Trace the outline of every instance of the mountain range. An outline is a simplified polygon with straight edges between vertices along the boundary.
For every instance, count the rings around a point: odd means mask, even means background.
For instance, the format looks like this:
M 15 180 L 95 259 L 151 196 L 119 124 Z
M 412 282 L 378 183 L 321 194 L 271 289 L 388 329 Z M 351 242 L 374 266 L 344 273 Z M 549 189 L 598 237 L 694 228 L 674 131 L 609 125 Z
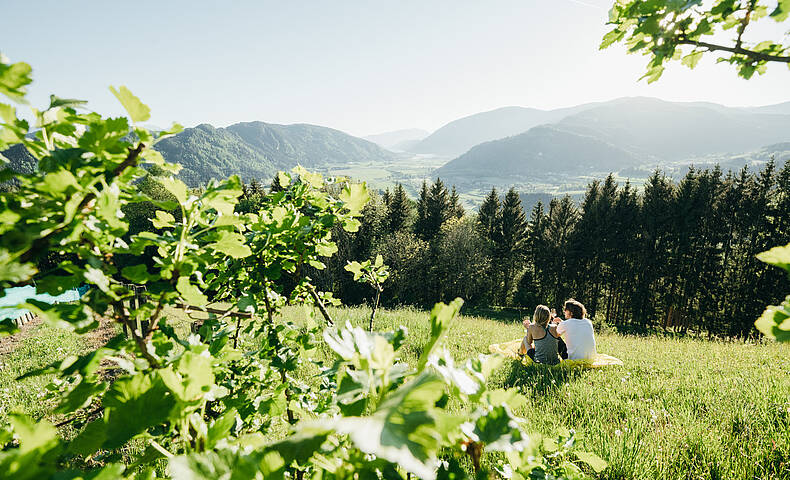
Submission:
M 677 103 L 642 97 L 620 99 L 604 103 L 579 106 L 576 112 L 565 116 L 555 123 L 533 127 L 524 133 L 479 144 L 437 170 L 436 174 L 445 177 L 469 177 L 528 178 L 537 174 L 555 173 L 578 174 L 604 173 L 642 164 L 660 165 L 675 162 L 691 162 L 698 157 L 716 154 L 733 155 L 760 149 L 768 145 L 790 140 L 790 114 L 762 112 L 781 112 L 788 108 L 783 104 L 755 109 L 732 108 L 695 103 Z
M 474 146 L 481 143 L 522 133 L 536 126 L 557 121 L 568 115 L 584 109 L 585 105 L 548 111 L 530 108 L 511 106 L 472 115 L 450 122 L 428 136 L 409 149 L 410 152 L 451 157 L 455 157 L 464 153 Z
M 362 137 L 364 139 L 373 142 L 386 149 L 394 151 L 411 151 L 419 142 L 431 133 L 421 129 L 403 129 Z
M 269 179 L 279 170 L 287 170 L 298 164 L 328 173 L 338 171 L 364 180 L 366 172 L 379 180 L 418 184 L 423 178 L 440 176 L 468 191 L 519 183 L 556 184 L 559 177 L 565 186 L 591 175 L 621 172 L 627 176 L 648 171 L 656 166 L 677 170 L 676 165 L 716 162 L 738 168 L 745 163 L 761 163 L 774 154 L 778 160 L 787 159 L 790 141 L 790 102 L 762 107 L 738 108 L 702 102 L 670 102 L 638 96 L 553 110 L 507 107 L 454 120 L 427 136 L 425 131 L 412 129 L 359 138 L 331 128 L 305 124 L 283 125 L 260 122 L 239 123 L 223 128 L 201 123 L 157 144 L 157 148 L 168 161 L 180 163 L 184 167 L 178 176 L 191 186 L 203 185 L 209 180 L 237 174 L 246 179 Z M 3 153 L 11 159 L 11 168 L 28 172 L 36 163 L 24 149 L 16 148 Z M 381 146 L 412 153 L 395 153 Z
M 271 178 L 278 170 L 289 170 L 298 164 L 311 168 L 323 167 L 329 164 L 364 162 L 389 162 L 396 158 L 395 154 L 373 143 L 330 128 L 305 124 L 282 125 L 259 122 L 236 123 L 226 128 L 216 128 L 207 124 L 187 129 L 175 136 L 162 141 L 154 147 L 161 152 L 167 161 L 180 164 L 184 167 L 178 176 L 190 186 L 202 185 L 212 178 L 219 179 L 236 173 L 245 179 L 256 178 Z

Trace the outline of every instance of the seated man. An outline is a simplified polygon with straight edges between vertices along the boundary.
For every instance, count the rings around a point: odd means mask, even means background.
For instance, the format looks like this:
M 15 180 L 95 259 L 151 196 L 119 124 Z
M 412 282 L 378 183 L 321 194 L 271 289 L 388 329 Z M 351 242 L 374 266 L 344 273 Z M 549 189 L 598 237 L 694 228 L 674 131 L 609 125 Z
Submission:
M 559 323 L 556 328 L 558 334 L 562 335 L 566 345 L 567 345 L 568 359 L 573 360 L 593 360 L 596 355 L 596 344 L 592 322 L 586 318 L 586 309 L 581 303 L 573 299 L 568 299 L 564 305 L 564 312 L 565 320 Z

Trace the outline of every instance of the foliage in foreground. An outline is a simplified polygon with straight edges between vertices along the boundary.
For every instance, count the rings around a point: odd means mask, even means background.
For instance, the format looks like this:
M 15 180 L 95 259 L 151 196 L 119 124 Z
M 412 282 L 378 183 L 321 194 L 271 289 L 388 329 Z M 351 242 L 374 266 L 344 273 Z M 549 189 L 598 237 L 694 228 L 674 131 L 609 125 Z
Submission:
M 606 48 L 617 42 L 624 42 L 631 53 L 639 52 L 650 58 L 644 77 L 650 83 L 660 79 L 667 61 L 678 60 L 693 69 L 707 52 L 718 52 L 722 55 L 718 60 L 735 66 L 739 76 L 748 79 L 756 73 L 764 74 L 770 62 L 790 64 L 790 45 L 782 41 L 765 40 L 758 42 L 748 42 L 747 28 L 763 18 L 770 18 L 777 22 L 785 22 L 790 14 L 790 3 L 786 0 L 769 1 L 757 0 L 718 0 L 706 3 L 701 0 L 670 1 L 616 0 L 609 13 L 609 23 L 615 27 L 603 37 L 601 48 Z M 729 39 L 725 32 L 732 32 Z
M 368 197 L 365 186 L 324 178 L 300 168 L 278 175 L 278 191 L 268 194 L 256 212 L 235 213 L 242 187 L 235 176 L 194 193 L 172 175 L 180 167 L 165 162 L 151 146 L 180 128 L 153 134 L 138 125 L 149 119 L 149 109 L 124 87 L 111 89 L 129 114 L 129 120 L 78 112 L 83 102 L 52 97 L 48 109 L 33 111 L 35 133 L 10 104 L 0 104 L 0 150 L 21 143 L 38 160 L 37 172 L 16 175 L 17 189 L 0 194 L 0 291 L 35 280 L 38 290 L 54 294 L 87 282 L 92 288 L 78 303 L 51 305 L 30 300 L 23 305 L 52 325 L 82 334 L 94 330 L 102 316 L 127 327 L 131 338 L 119 337 L 86 354 L 67 357 L 22 377 L 55 374 L 50 390 L 59 399 L 55 413 L 67 416 L 77 435 L 66 443 L 52 424 L 17 413 L 0 432 L 0 475 L 4 478 L 334 478 L 384 477 L 467 478 L 462 462 L 471 463 L 478 477 L 494 473 L 479 462 L 483 451 L 503 451 L 506 455 L 495 467 L 508 478 L 549 475 L 570 478 L 583 476 L 577 461 L 599 470 L 606 465 L 594 455 L 572 451 L 572 438 L 543 457 L 511 411 L 521 401 L 515 391 L 486 389 L 486 377 L 498 360 L 480 355 L 459 366 L 440 344 L 462 302 L 437 305 L 431 313 L 430 333 L 415 369 L 397 359 L 407 331 L 369 332 L 349 326 L 335 328 L 325 306 L 332 298 L 315 290 L 304 268 L 323 269 L 323 260 L 337 251 L 330 234 L 335 225 L 351 232 L 359 227 L 358 216 Z M 165 311 L 186 304 L 200 309 L 212 301 L 231 302 L 231 309 L 206 321 L 197 334 L 178 335 Z M 304 354 L 324 344 L 334 352 L 333 364 L 322 365 L 319 389 L 311 389 L 293 376 Z M 16 103 L 24 102 L 25 86 L 31 82 L 29 65 L 0 61 L 0 92 Z M 285 302 L 318 306 L 328 327 L 314 324 L 301 328 L 275 319 Z M 151 230 L 128 236 L 124 206 L 148 201 L 157 208 Z M 142 164 L 155 165 L 163 174 L 158 180 L 171 194 L 165 201 L 144 194 L 136 184 L 147 174 Z M 132 308 L 123 302 L 134 295 L 134 286 L 145 286 L 150 301 Z M 450 399 L 461 399 L 469 409 L 452 415 L 443 409 Z M 245 327 L 233 317 L 234 310 L 254 315 Z M 153 251 L 153 264 L 127 262 Z M 53 269 L 41 269 L 48 254 L 57 257 Z M 16 325 L 4 320 L 2 333 L 14 333 Z M 128 258 L 119 269 L 118 257 Z M 14 176 L 4 169 L 3 180 Z
M 780 305 L 774 306 L 768 306 L 762 315 L 755 323 L 756 328 L 768 337 L 776 340 L 780 342 L 790 342 L 790 295 L 788 295 Z M 780 268 L 784 270 L 790 275 L 790 244 L 782 247 L 775 247 L 758 255 L 758 258 L 764 262 Z

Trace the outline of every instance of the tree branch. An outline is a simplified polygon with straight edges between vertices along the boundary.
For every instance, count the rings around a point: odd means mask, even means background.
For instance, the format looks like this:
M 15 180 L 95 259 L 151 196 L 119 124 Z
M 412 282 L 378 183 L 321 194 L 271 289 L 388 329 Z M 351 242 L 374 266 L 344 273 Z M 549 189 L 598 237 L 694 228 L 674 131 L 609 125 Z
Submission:
M 159 360 L 148 352 L 146 347 L 147 343 L 146 338 L 137 335 L 136 330 L 130 319 L 125 316 L 124 311 L 125 308 L 122 302 L 114 302 L 113 305 L 117 313 L 115 316 L 115 320 L 125 326 L 137 345 L 143 355 L 152 367 L 157 368 L 159 367 Z
M 334 326 L 334 323 L 330 315 L 317 293 L 314 287 L 310 284 L 306 282 L 306 287 L 311 296 L 319 310 L 321 312 L 329 326 Z
M 751 0 L 749 4 L 745 15 L 741 22 L 738 29 L 738 34 L 736 42 L 735 48 L 742 48 L 742 37 L 750 21 L 751 14 L 753 10 L 757 0 Z
M 735 54 L 746 56 L 754 60 L 760 61 L 773 62 L 790 63 L 790 56 L 779 56 L 767 54 L 746 49 L 737 46 L 735 47 L 731 47 L 704 42 L 691 40 L 682 35 L 677 38 L 677 44 L 693 45 L 699 47 L 707 48 L 710 51 L 724 51 Z
M 50 239 L 67 225 L 62 225 L 46 235 L 35 240 L 27 251 L 20 255 L 20 262 L 26 262 L 30 261 L 34 254 L 45 251 Z M 109 182 L 112 178 L 119 176 L 126 168 L 136 165 L 139 156 L 145 147 L 144 143 L 140 143 L 133 149 L 130 148 L 126 159 L 110 172 L 106 178 Z M 79 212 L 88 206 L 89 203 L 97 197 L 93 192 L 89 192 L 80 203 L 76 211 Z

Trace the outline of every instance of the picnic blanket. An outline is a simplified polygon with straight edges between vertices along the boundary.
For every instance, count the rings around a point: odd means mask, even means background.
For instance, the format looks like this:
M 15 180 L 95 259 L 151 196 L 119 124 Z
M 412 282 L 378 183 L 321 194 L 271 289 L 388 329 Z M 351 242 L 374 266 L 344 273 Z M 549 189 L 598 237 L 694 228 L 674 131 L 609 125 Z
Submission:
M 490 353 L 498 353 L 510 358 L 527 362 L 533 362 L 528 356 L 521 357 L 517 352 L 523 339 L 519 339 L 497 344 L 493 344 L 489 346 Z M 624 365 L 621 360 L 613 356 L 601 353 L 597 353 L 595 357 L 592 361 L 586 360 L 582 361 L 576 360 L 563 360 L 560 364 L 577 364 L 593 368 L 597 368 L 614 365 Z

